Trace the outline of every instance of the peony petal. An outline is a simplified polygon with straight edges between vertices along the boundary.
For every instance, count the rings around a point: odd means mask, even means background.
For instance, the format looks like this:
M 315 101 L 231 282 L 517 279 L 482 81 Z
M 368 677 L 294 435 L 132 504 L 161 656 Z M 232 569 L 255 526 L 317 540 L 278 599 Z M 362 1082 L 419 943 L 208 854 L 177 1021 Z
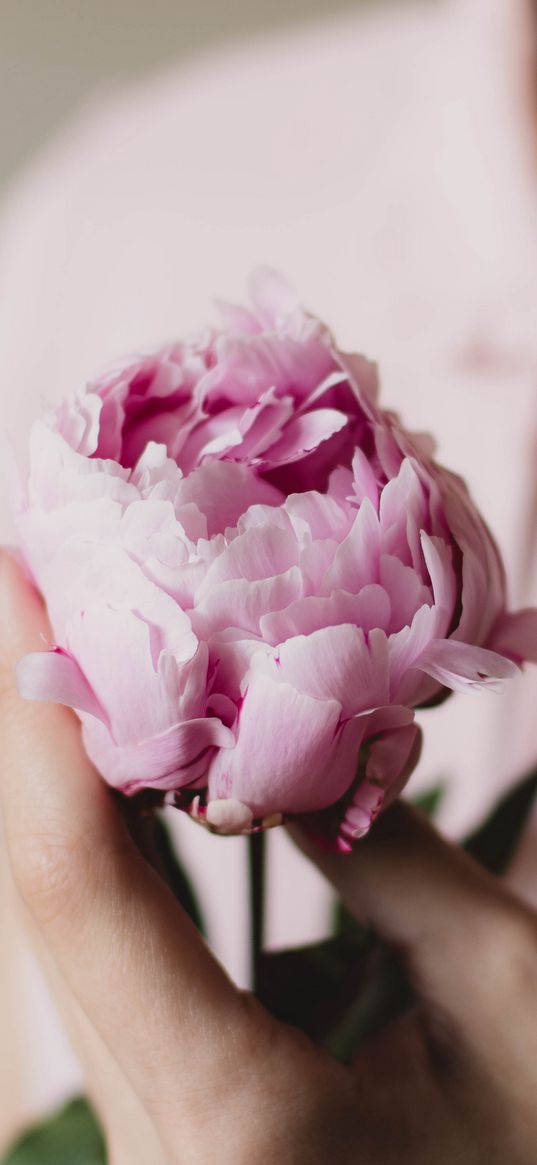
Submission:
M 247 467 L 235 462 L 223 461 L 207 461 L 181 481 L 177 495 L 177 506 L 193 502 L 206 517 L 209 537 L 228 528 L 236 525 L 245 508 L 246 498 L 249 505 L 262 504 L 274 506 L 281 502 L 281 494 L 276 488 L 255 475 Z
M 401 561 L 414 568 L 421 577 L 423 565 L 423 557 L 420 538 L 421 533 L 427 524 L 428 516 L 424 488 L 415 467 L 407 457 L 402 463 L 396 476 L 390 479 L 382 491 L 380 500 L 379 517 L 382 534 L 382 549 L 384 553 L 396 555 Z
M 524 609 L 515 613 L 507 613 L 502 616 L 495 627 L 489 644 L 490 648 L 518 663 L 529 661 L 537 663 L 537 611 L 533 609 Z
M 359 504 L 367 497 L 377 511 L 379 503 L 379 488 L 373 468 L 362 450 L 358 446 L 354 453 L 352 466 L 353 470 L 353 492 Z
M 275 577 L 251 582 L 243 579 L 231 579 L 214 586 L 196 605 L 191 613 L 192 625 L 199 638 L 207 640 L 225 629 L 236 628 L 253 635 L 260 635 L 260 619 L 267 612 L 285 609 L 293 601 L 301 596 L 303 583 L 301 572 L 295 567 Z
M 375 406 L 379 390 L 377 365 L 361 355 L 357 354 L 342 353 L 334 350 L 334 357 L 340 367 L 345 371 L 353 390 L 355 396 L 360 406 L 371 420 L 376 419 L 378 414 Z
M 501 690 L 503 680 L 514 677 L 518 671 L 517 665 L 495 652 L 452 639 L 432 641 L 414 663 L 415 667 L 420 669 L 442 684 L 456 691 L 465 691 L 479 688 L 485 685 L 490 688 Z
M 318 700 L 299 693 L 289 684 L 276 681 L 259 671 L 253 671 L 250 676 L 239 718 L 237 743 L 233 749 L 217 755 L 211 763 L 209 774 L 209 799 L 235 798 L 249 807 L 254 817 L 262 817 L 275 812 L 296 812 L 325 806 L 341 796 L 346 787 L 348 773 L 327 766 L 337 740 L 340 706 L 336 700 Z
M 277 442 L 272 445 L 266 456 L 267 463 L 272 466 L 283 465 L 301 458 L 312 452 L 322 443 L 344 428 L 348 423 L 348 419 L 345 414 L 335 409 L 326 408 L 320 409 L 299 415 L 287 424 L 283 434 Z
M 300 493 L 291 494 L 284 502 L 284 509 L 290 518 L 292 526 L 298 537 L 301 532 L 316 540 L 323 539 L 340 540 L 348 534 L 354 520 L 355 515 L 336 499 L 315 491 L 307 491 Z
M 108 713 L 112 732 L 117 745 L 155 736 L 165 731 L 181 717 L 185 719 L 197 718 L 203 712 L 206 694 L 207 662 L 207 646 L 199 643 L 188 625 L 176 638 L 176 654 L 165 648 L 161 631 L 138 614 L 125 608 L 116 609 L 96 604 L 68 622 L 67 642 L 98 700 Z
M 412 567 L 404 565 L 399 559 L 392 555 L 380 555 L 380 583 L 389 596 L 391 612 L 391 624 L 389 630 L 394 633 L 411 624 L 416 612 L 424 605 L 431 606 L 433 597 L 430 588 L 425 585 Z
M 447 634 L 455 608 L 456 600 L 456 580 L 452 562 L 453 558 L 452 550 L 443 539 L 436 537 L 431 537 L 422 530 L 421 535 L 422 550 L 432 586 L 435 606 L 445 613 L 446 619 L 439 625 L 444 629 L 438 634 Z
M 111 785 L 131 795 L 146 787 L 170 790 L 189 784 L 207 771 L 214 749 L 230 749 L 234 742 L 234 734 L 215 717 L 205 717 L 171 725 L 166 731 L 141 740 L 133 733 L 128 741 L 120 745 L 115 742 L 110 733 L 99 721 L 83 719 L 83 732 L 86 749 L 99 771 Z
M 401 792 L 418 762 L 422 741 L 420 728 L 414 723 L 409 723 L 385 732 L 370 743 L 364 777 L 358 785 L 341 821 L 337 847 L 347 852 L 355 841 L 365 836 L 376 818 Z
M 505 574 L 498 550 L 487 528 L 472 504 L 465 485 L 461 479 L 442 469 L 436 469 L 436 483 L 439 491 L 443 522 L 447 525 L 451 537 L 462 554 L 462 614 L 456 634 L 464 642 L 486 643 L 495 623 L 505 606 Z
M 246 530 L 230 540 L 226 548 L 214 560 L 209 566 L 203 581 L 196 594 L 196 602 L 201 603 L 220 584 L 234 579 L 252 582 L 267 580 L 282 574 L 298 564 L 298 548 L 296 538 L 291 529 L 285 530 L 268 523 L 266 526 L 255 526 Z
M 422 656 L 427 646 L 436 638 L 438 619 L 436 608 L 424 605 L 415 613 L 410 626 L 406 626 L 389 637 L 390 672 L 391 676 L 391 690 L 392 698 L 401 701 L 415 702 L 406 690 L 403 697 L 401 686 L 405 680 L 406 673 L 418 666 L 417 662 Z M 413 675 L 410 679 L 411 684 L 416 683 Z
M 332 565 L 327 573 L 324 586 L 326 591 L 338 589 L 356 593 L 365 585 L 379 581 L 380 526 L 377 513 L 367 497 L 362 503 L 349 533 L 338 548 Z
M 18 662 L 16 671 L 18 692 L 24 699 L 56 702 L 99 718 L 106 724 L 108 720 L 107 714 L 75 659 L 62 649 L 54 648 L 49 651 L 29 653 Z
M 303 693 L 321 700 L 336 699 L 341 706 L 343 718 L 348 718 L 359 712 L 388 703 L 388 679 L 387 652 L 383 652 L 374 635 L 383 634 L 374 632 L 368 644 L 362 629 L 348 625 L 324 628 L 309 635 L 289 639 L 278 648 L 276 655 L 278 670 L 281 679 Z
M 296 291 L 290 283 L 276 270 L 268 266 L 259 266 L 254 271 L 249 282 L 250 297 L 257 313 L 263 320 L 268 327 L 272 327 L 301 309 Z

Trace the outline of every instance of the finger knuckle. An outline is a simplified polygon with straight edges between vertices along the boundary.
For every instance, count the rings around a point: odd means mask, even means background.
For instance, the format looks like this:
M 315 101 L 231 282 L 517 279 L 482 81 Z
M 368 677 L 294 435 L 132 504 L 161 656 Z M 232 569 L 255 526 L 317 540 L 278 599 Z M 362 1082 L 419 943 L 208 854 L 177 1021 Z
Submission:
M 47 924 L 62 916 L 71 919 L 75 907 L 79 905 L 87 890 L 89 865 L 86 845 L 82 839 L 55 832 L 34 832 L 10 839 L 10 853 L 14 882 L 23 901 L 38 923 Z
M 483 979 L 496 994 L 500 990 L 526 998 L 530 993 L 534 995 L 537 991 L 537 923 L 529 911 L 507 902 L 505 909 L 498 911 L 493 924 L 483 929 L 479 937 L 480 960 L 484 974 Z

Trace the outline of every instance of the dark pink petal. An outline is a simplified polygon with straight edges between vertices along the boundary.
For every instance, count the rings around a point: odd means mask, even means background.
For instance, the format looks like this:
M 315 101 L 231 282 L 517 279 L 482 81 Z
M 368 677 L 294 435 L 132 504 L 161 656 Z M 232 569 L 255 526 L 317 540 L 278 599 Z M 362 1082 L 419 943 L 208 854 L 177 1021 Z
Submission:
M 525 609 L 515 613 L 506 613 L 499 620 L 494 629 L 489 645 L 491 649 L 519 663 L 526 661 L 537 663 L 537 611 L 533 609 Z
M 350 848 L 354 842 L 367 834 L 376 817 L 399 795 L 417 764 L 421 747 L 421 732 L 417 724 L 411 723 L 384 733 L 370 744 L 364 778 L 359 784 L 341 822 L 339 834 L 339 844 L 342 851 Z

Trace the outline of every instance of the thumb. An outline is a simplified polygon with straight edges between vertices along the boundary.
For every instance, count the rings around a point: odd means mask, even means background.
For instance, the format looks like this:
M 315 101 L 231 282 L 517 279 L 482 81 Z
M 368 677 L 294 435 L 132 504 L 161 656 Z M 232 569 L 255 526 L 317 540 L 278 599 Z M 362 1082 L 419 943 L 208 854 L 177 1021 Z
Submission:
M 347 908 L 360 922 L 370 924 L 379 936 L 400 951 L 418 996 L 425 1005 L 449 1017 L 477 1042 L 490 1049 L 491 1024 L 514 996 L 527 1004 L 528 983 L 533 981 L 537 964 L 537 928 L 534 914 L 457 847 L 440 836 L 422 814 L 401 801 L 386 811 L 367 838 L 357 844 L 350 855 L 324 853 L 296 826 L 290 828 L 295 841 L 333 884 Z

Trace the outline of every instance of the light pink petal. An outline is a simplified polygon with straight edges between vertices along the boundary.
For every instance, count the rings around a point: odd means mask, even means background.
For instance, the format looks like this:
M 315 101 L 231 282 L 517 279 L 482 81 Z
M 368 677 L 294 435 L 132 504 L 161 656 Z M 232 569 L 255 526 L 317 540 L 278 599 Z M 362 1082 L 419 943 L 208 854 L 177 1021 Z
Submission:
M 454 611 L 457 594 L 455 573 L 453 567 L 453 555 L 452 550 L 443 539 L 435 536 L 429 536 L 422 530 L 421 537 L 422 550 L 432 586 L 435 605 L 444 612 L 446 617 L 444 625 L 443 633 L 447 634 Z
M 338 547 L 338 542 L 334 539 L 312 540 L 306 532 L 301 540 L 300 558 L 299 563 L 304 579 L 304 593 L 313 595 L 318 594 L 324 595 L 328 589 L 325 583 L 326 577 L 333 563 Z
M 281 465 L 298 460 L 312 452 L 322 443 L 344 428 L 348 423 L 348 419 L 345 414 L 336 409 L 326 408 L 320 409 L 298 415 L 286 425 L 283 435 L 270 449 L 267 454 L 267 460 L 271 466 Z
M 336 623 L 336 604 L 333 597 L 327 598 L 314 595 L 310 595 L 297 599 L 281 610 L 263 614 L 259 622 L 260 633 L 265 641 L 275 646 L 290 638 L 301 635 L 307 635 Z M 343 622 L 354 622 L 354 612 L 350 616 L 347 610 Z
M 354 622 L 368 634 L 377 627 L 388 633 L 392 618 L 391 609 L 391 601 L 386 591 L 381 585 L 372 583 L 363 587 L 356 596 L 353 606 L 354 610 Z M 337 601 L 337 592 L 333 597 Z
M 500 690 L 503 680 L 514 677 L 518 671 L 517 665 L 495 652 L 451 639 L 432 641 L 416 661 L 414 665 L 440 683 L 456 691 L 463 691 L 484 686 Z
M 129 482 L 129 470 L 112 461 L 104 461 L 98 458 L 85 457 L 74 451 L 63 438 L 40 420 L 33 423 L 30 439 L 31 468 L 28 489 L 29 504 L 42 512 L 61 508 L 76 501 L 88 501 L 104 497 L 126 503 L 137 498 L 137 491 Z
M 380 598 L 380 588 L 373 584 L 367 586 L 357 595 L 352 595 L 347 592 L 336 591 L 329 597 L 309 595 L 292 603 L 284 610 L 264 615 L 260 621 L 260 631 L 266 641 L 276 645 L 293 636 L 306 635 L 324 628 L 344 624 L 352 624 L 369 631 L 382 624 L 377 623 L 377 618 L 390 620 L 390 604 L 385 594 Z M 381 606 L 379 611 L 379 598 Z
M 402 702 L 407 700 L 407 692 L 401 688 L 407 672 L 417 666 L 417 662 L 422 656 L 425 649 L 431 641 L 436 640 L 438 617 L 436 609 L 424 604 L 415 614 L 410 626 L 406 626 L 389 637 L 389 645 L 392 698 Z M 411 683 L 415 684 L 415 679 L 411 676 Z
M 277 506 L 282 499 L 281 493 L 242 464 L 226 461 L 207 461 L 182 480 L 177 496 L 177 506 L 193 502 L 206 517 L 209 537 L 228 528 L 235 527 L 246 505 L 263 504 L 271 506 Z
M 250 297 L 257 313 L 268 327 L 276 326 L 281 322 L 301 308 L 296 291 L 288 281 L 276 270 L 267 266 L 259 266 L 253 273 L 249 282 Z
M 211 644 L 211 659 L 214 670 L 211 691 L 208 701 L 212 710 L 228 724 L 230 714 L 222 715 L 219 706 L 220 699 L 229 697 L 237 705 L 241 703 L 245 679 L 250 669 L 253 656 L 260 652 L 266 655 L 269 649 L 257 636 L 245 637 L 243 633 L 235 629 L 225 631 L 215 636 Z M 226 693 L 223 698 L 220 693 Z
M 275 577 L 251 582 L 243 579 L 232 579 L 214 586 L 199 602 L 191 612 L 192 625 L 199 638 L 208 639 L 226 628 L 237 628 L 249 634 L 259 634 L 260 620 L 267 612 L 282 610 L 301 595 L 303 583 L 301 572 L 295 567 Z
M 253 671 L 250 676 L 239 718 L 238 737 L 235 748 L 220 753 L 213 759 L 209 772 L 209 800 L 233 798 L 248 806 L 255 818 L 276 812 L 298 812 L 326 806 L 341 795 L 347 785 L 348 773 L 335 770 L 327 771 L 327 763 L 335 746 L 339 723 L 340 705 L 336 700 L 317 700 L 299 693 L 290 684 L 280 683 L 259 671 Z
M 262 326 L 260 322 L 252 312 L 238 305 L 233 304 L 217 299 L 215 303 L 223 330 L 229 333 L 238 335 L 245 334 L 258 334 Z
M 75 659 L 61 649 L 56 648 L 49 651 L 29 653 L 17 663 L 17 688 L 22 697 L 31 700 L 41 700 L 54 702 L 68 706 L 96 717 L 107 723 L 107 715 Z
M 190 628 L 178 638 L 177 655 L 164 648 L 163 636 L 158 626 L 147 622 L 137 613 L 125 608 L 114 609 L 102 604 L 89 608 L 68 623 L 67 639 L 70 650 L 79 663 L 100 704 L 107 710 L 113 735 L 118 745 L 151 737 L 167 730 L 178 718 L 191 719 L 203 713 L 205 700 L 207 668 L 207 646 L 197 641 Z
M 100 397 L 94 392 L 87 391 L 71 399 L 67 398 L 62 401 L 58 407 L 54 418 L 56 431 L 60 433 L 73 450 L 84 456 L 91 456 L 98 449 L 101 414 L 103 403 Z
M 240 451 L 240 456 L 251 460 L 263 458 L 263 453 L 267 453 L 267 460 L 271 462 L 272 454 L 268 452 L 276 445 L 292 416 L 294 409 L 294 402 L 292 396 L 277 397 L 273 389 L 264 394 L 256 406 L 245 411 L 242 416 L 239 427 L 242 440 Z
M 365 585 L 379 581 L 379 566 L 380 532 L 379 522 L 375 509 L 367 497 L 362 504 L 349 534 L 338 547 L 333 564 L 327 573 L 325 581 L 325 591 L 338 589 L 356 593 Z
M 391 621 L 390 632 L 396 632 L 411 624 L 418 609 L 425 605 L 432 605 L 432 596 L 430 588 L 425 586 L 412 567 L 406 566 L 397 558 L 392 555 L 382 555 L 380 559 L 380 583 L 389 596 L 391 608 Z
M 346 373 L 360 407 L 364 410 L 370 419 L 376 419 L 378 415 L 375 405 L 379 390 L 377 366 L 362 355 L 337 352 L 334 355 L 337 363 Z
M 215 586 L 232 579 L 251 581 L 269 579 L 286 571 L 297 565 L 298 551 L 296 538 L 292 532 L 267 523 L 267 526 L 253 526 L 231 540 L 225 550 L 217 556 L 209 567 L 196 596 L 196 602 L 200 603 L 209 595 Z
M 359 504 L 367 497 L 377 511 L 378 510 L 379 500 L 379 489 L 373 469 L 369 461 L 361 449 L 357 447 L 354 454 L 352 466 L 353 470 L 353 492 Z
M 336 699 L 341 706 L 343 716 L 347 718 L 360 711 L 388 703 L 388 683 L 387 653 L 381 651 L 373 636 L 373 642 L 368 644 L 362 629 L 347 625 L 323 628 L 310 635 L 288 640 L 278 648 L 276 656 L 280 677 L 301 692 L 321 700 Z
M 346 506 L 341 504 L 337 499 L 315 491 L 304 491 L 306 492 L 292 494 L 285 500 L 284 507 L 297 534 L 302 532 L 308 534 L 315 540 L 323 539 L 340 540 L 348 534 L 355 516 Z
M 205 406 L 209 411 L 214 401 L 226 398 L 232 403 L 239 403 L 244 407 L 255 406 L 262 395 L 270 389 L 275 389 L 279 395 L 287 395 L 292 388 L 294 397 L 300 400 L 320 383 L 332 369 L 333 363 L 328 348 L 317 342 L 310 344 L 306 352 L 303 340 L 296 340 L 288 335 L 277 335 L 270 332 L 264 332 L 256 336 L 245 336 L 221 335 L 216 342 L 216 364 L 204 380 Z
M 415 468 L 409 459 L 405 459 L 401 464 L 398 474 L 386 484 L 381 495 L 379 512 L 382 535 L 382 548 L 384 553 L 392 554 L 421 573 L 423 558 L 420 537 L 421 532 L 426 526 L 428 516 L 424 489 Z
M 132 795 L 145 787 L 170 790 L 192 782 L 207 770 L 214 749 L 230 749 L 234 742 L 233 732 L 214 716 L 172 724 L 166 731 L 144 739 L 134 737 L 122 744 L 117 744 L 107 729 L 99 721 L 84 719 L 84 743 L 91 758 L 108 783 Z

